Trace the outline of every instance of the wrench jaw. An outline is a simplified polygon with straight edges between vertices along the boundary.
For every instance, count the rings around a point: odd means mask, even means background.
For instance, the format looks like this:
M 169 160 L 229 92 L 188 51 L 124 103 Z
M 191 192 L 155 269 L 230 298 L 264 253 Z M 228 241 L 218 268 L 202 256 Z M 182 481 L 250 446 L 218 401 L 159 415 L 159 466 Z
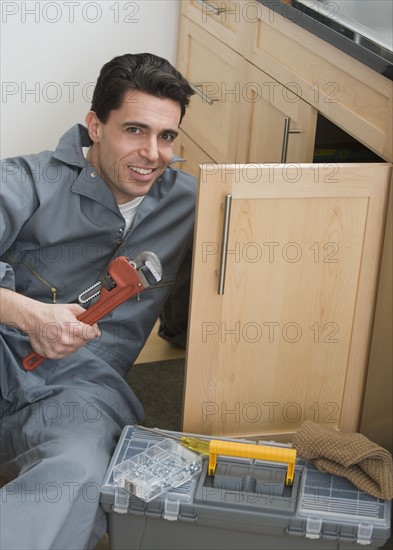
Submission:
M 155 253 L 149 251 L 145 251 L 130 261 L 137 271 L 140 277 L 145 288 L 153 285 L 161 281 L 162 275 L 162 268 L 161 263 Z

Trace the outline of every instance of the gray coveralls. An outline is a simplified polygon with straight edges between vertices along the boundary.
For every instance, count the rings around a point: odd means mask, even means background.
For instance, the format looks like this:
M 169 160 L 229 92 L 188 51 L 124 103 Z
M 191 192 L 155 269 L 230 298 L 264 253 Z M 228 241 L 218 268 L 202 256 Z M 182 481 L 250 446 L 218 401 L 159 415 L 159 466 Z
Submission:
M 78 294 L 101 277 L 114 256 L 132 257 L 145 250 L 156 253 L 164 267 L 161 283 L 130 299 L 98 322 L 102 335 L 63 360 L 45 360 L 35 371 L 27 372 L 21 366 L 22 358 L 32 350 L 28 337 L 16 328 L 0 325 L 1 352 L 0 356 L 1 471 L 12 479 L 1 491 L 0 549 L 74 549 L 93 548 L 106 529 L 106 517 L 99 505 L 99 489 L 117 439 L 124 424 L 142 421 L 143 407 L 124 379 L 151 331 L 174 281 L 181 263 L 191 245 L 193 231 L 196 185 L 195 178 L 171 167 L 155 182 L 139 207 L 130 232 L 124 236 L 125 223 L 111 191 L 84 157 L 80 147 L 91 145 L 85 126 L 77 125 L 65 133 L 55 151 L 8 159 L 2 162 L 1 199 L 1 218 L 0 285 L 43 302 L 76 303 Z

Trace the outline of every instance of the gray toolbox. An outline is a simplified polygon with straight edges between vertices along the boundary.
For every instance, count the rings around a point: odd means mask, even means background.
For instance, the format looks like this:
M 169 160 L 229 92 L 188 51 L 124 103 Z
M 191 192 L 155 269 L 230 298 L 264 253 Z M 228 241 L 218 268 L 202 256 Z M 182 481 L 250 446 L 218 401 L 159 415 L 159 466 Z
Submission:
M 182 485 L 147 502 L 132 494 L 132 487 L 124 488 L 114 481 L 114 473 L 126 462 L 165 439 L 166 435 L 183 435 L 172 432 L 158 431 L 154 433 L 128 425 L 123 431 L 101 488 L 101 505 L 109 515 L 109 537 L 111 550 L 138 549 L 154 550 L 163 549 L 207 549 L 266 549 L 270 550 L 303 549 L 355 549 L 360 547 L 377 548 L 383 546 L 390 536 L 391 502 L 374 498 L 362 492 L 345 479 L 317 471 L 310 462 L 297 458 L 292 486 L 285 485 L 286 465 L 245 458 L 219 457 L 214 477 L 207 474 L 207 458 L 203 460 L 201 471 Z

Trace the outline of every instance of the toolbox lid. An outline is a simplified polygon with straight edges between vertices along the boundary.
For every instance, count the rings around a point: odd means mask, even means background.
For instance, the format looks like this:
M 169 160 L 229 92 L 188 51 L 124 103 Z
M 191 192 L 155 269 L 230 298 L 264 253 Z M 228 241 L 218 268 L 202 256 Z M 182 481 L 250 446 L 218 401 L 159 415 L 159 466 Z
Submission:
M 381 546 L 390 536 L 391 502 L 375 498 L 364 493 L 345 479 L 316 470 L 312 463 L 298 458 L 296 462 L 294 482 L 290 488 L 285 485 L 286 468 L 282 464 L 244 458 L 219 457 L 214 477 L 207 475 L 207 460 L 203 460 L 202 471 L 184 484 L 169 491 L 147 503 L 117 484 L 113 474 L 117 466 L 163 440 L 167 434 L 184 435 L 162 430 L 153 433 L 133 426 L 127 426 L 123 431 L 106 474 L 101 490 L 101 504 L 108 513 L 119 513 L 191 522 L 201 526 L 213 526 L 219 529 L 230 529 L 265 534 L 301 536 L 311 539 L 322 539 L 337 540 L 362 545 Z

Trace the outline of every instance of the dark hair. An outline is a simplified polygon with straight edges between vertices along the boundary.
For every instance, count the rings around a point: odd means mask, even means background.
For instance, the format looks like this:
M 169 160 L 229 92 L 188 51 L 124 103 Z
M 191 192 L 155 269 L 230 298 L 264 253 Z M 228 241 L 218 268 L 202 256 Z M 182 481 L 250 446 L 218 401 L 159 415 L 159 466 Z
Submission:
M 191 96 L 195 93 L 183 76 L 165 59 L 149 53 L 141 53 L 139 54 L 127 54 L 116 57 L 103 66 L 98 77 L 93 96 L 91 109 L 103 123 L 107 122 L 110 111 L 121 107 L 125 92 L 132 90 L 138 90 L 157 97 L 173 99 L 179 103 L 181 110 L 180 123 L 184 115 Z

